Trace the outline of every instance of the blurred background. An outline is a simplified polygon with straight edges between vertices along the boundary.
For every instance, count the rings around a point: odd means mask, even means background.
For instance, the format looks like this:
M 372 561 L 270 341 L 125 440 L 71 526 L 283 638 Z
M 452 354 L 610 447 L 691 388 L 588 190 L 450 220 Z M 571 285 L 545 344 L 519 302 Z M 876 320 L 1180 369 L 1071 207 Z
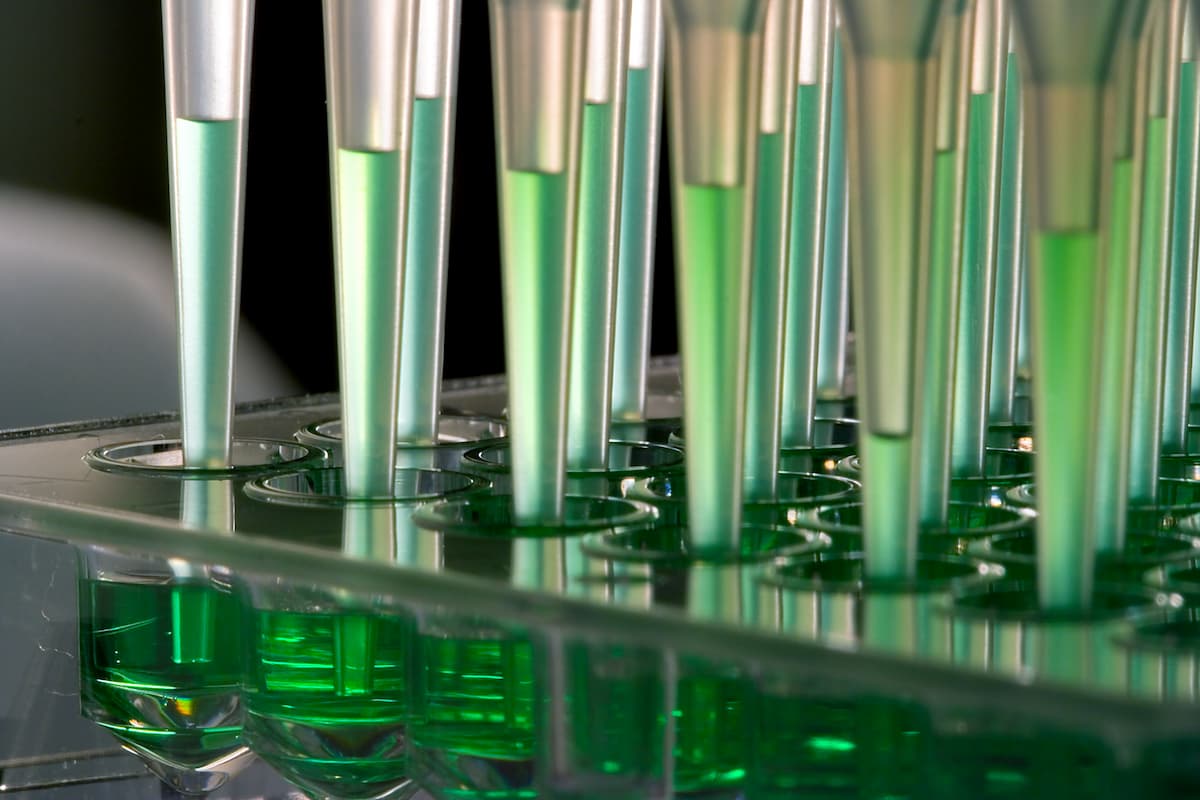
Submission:
M 152 0 L 4 0 L 0 40 L 0 90 L 7 99 L 4 125 L 0 125 L 0 269 L 7 278 L 0 299 L 0 362 L 8 389 L 0 410 L 0 428 L 178 409 L 160 5 Z M 258 2 L 254 30 L 237 400 L 337 390 L 337 375 L 322 19 L 320 0 L 273 2 Z M 503 373 L 504 363 L 487 2 L 464 0 L 453 196 L 445 365 L 446 378 Z M 676 352 L 668 179 L 661 175 L 652 353 Z

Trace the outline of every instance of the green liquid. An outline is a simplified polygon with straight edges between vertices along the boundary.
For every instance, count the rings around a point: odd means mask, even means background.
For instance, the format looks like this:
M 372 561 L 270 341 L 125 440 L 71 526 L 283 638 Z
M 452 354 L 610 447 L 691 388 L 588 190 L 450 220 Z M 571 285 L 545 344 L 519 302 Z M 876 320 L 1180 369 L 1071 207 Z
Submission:
M 732 549 L 740 529 L 743 419 L 746 379 L 748 283 L 745 234 L 745 188 L 684 185 L 678 203 L 681 218 L 675 222 L 679 260 L 677 281 L 680 313 L 687 452 L 689 534 L 694 552 Z
M 816 384 L 818 392 L 823 396 L 838 397 L 845 391 L 845 342 L 848 325 L 848 283 L 847 210 L 848 200 L 845 149 L 845 98 L 841 38 L 835 36 L 829 118 L 829 139 L 825 221 L 822 233 L 824 239 L 820 301 Z
M 818 326 L 822 309 L 822 272 L 820 239 L 823 235 L 822 193 L 826 188 L 824 183 L 825 171 L 820 161 L 822 87 L 814 84 L 801 84 L 797 87 L 790 230 L 786 285 L 786 305 L 783 360 L 781 440 L 785 448 L 811 447 L 813 443 L 813 424 L 817 376 L 819 331 Z
M 1166 331 L 1165 284 L 1169 263 L 1164 260 L 1164 237 L 1169 234 L 1168 208 L 1164 201 L 1165 161 L 1167 154 L 1168 121 L 1166 117 L 1152 117 L 1147 124 L 1140 255 L 1138 270 L 1137 303 L 1133 369 L 1129 477 L 1129 495 L 1132 502 L 1151 504 L 1156 502 L 1161 449 L 1163 357 Z
M 916 798 L 929 796 L 923 783 L 929 770 L 932 727 L 927 716 L 919 709 L 882 701 L 829 700 L 802 686 L 783 687 L 781 693 L 761 693 L 754 703 L 752 756 L 747 796 L 772 800 L 808 797 L 885 798 Z
M 668 689 L 663 680 L 663 657 L 659 653 L 618 645 L 572 642 L 565 646 L 566 682 L 562 696 L 548 701 L 560 704 L 568 719 L 567 764 L 557 763 L 554 772 L 563 775 L 571 785 L 592 781 L 597 787 L 594 794 L 570 794 L 585 797 L 613 797 L 661 796 L 661 791 L 653 791 L 664 783 L 665 751 L 668 717 L 665 695 Z M 551 727 L 540 737 L 543 748 L 556 731 Z M 617 794 L 605 792 L 608 787 L 623 793 Z
M 1032 338 L 1030 314 L 1029 255 L 1027 249 L 1022 258 L 1022 269 L 1025 274 L 1023 279 L 1020 283 L 1017 340 L 1016 377 L 1028 382 L 1033 376 L 1032 355 L 1031 357 Z
M 1013 418 L 1013 397 L 1015 389 L 1017 344 L 1021 275 L 1024 247 L 1021 187 L 1021 102 L 1018 60 L 1015 54 L 1009 53 L 1006 73 L 1000 197 L 1000 210 L 994 309 L 994 320 L 989 395 L 989 421 L 998 423 L 1011 422 Z
M 414 737 L 423 747 L 439 747 L 473 755 L 502 759 L 523 759 L 531 756 L 533 749 L 533 685 L 531 647 L 528 641 L 511 638 L 445 638 L 425 635 L 420 638 L 421 680 L 416 709 L 418 721 Z
M 399 247 L 401 218 L 401 155 L 398 151 L 374 152 L 341 149 L 336 152 L 337 294 L 341 394 L 346 490 L 350 496 L 390 496 L 393 490 L 394 452 L 402 272 Z
M 617 185 L 615 178 L 620 152 L 612 105 L 586 103 L 584 107 L 580 165 L 580 191 L 575 261 L 569 383 L 568 390 L 567 463 L 569 469 L 604 469 L 607 461 L 612 363 L 614 295 L 616 281 Z
M 928 782 L 932 790 L 924 796 L 975 798 L 982 800 L 1016 799 L 1045 800 L 1069 797 L 1083 798 L 1120 797 L 1126 791 L 1151 797 L 1162 785 L 1156 780 L 1148 787 L 1145 774 L 1125 779 L 1110 747 L 1095 735 L 1078 734 L 1050 725 L 1031 730 L 1007 731 L 1001 734 L 980 731 L 977 726 L 966 722 L 960 732 L 949 732 L 937 737 L 935 751 L 930 754 L 939 766 Z
M 503 293 L 514 509 L 514 519 L 521 526 L 562 521 L 565 472 L 566 396 L 572 281 L 571 207 L 566 174 L 511 171 L 502 174 Z
M 1115 551 L 1121 548 L 1124 536 L 1128 473 L 1132 363 L 1132 327 L 1135 310 L 1137 276 L 1130 259 L 1130 246 L 1137 222 L 1132 212 L 1134 162 L 1129 157 L 1115 161 L 1112 168 L 1111 227 L 1107 284 L 1104 296 L 1104 322 L 1102 332 L 1099 393 L 1097 401 L 1095 504 L 1094 520 L 1095 546 L 1098 552 Z
M 785 139 L 783 133 L 759 134 L 754 235 L 753 267 L 751 285 L 743 496 L 746 501 L 767 501 L 775 498 L 779 462 L 782 360 L 784 323 L 784 301 L 788 277 L 785 270 L 788 236 L 786 228 L 790 220 L 785 216 L 789 186 L 784 153 Z
M 958 208 L 956 180 L 959 154 L 956 150 L 936 153 L 934 168 L 932 243 L 924 326 L 925 333 L 921 363 L 923 401 L 919 412 L 922 420 L 918 428 L 921 432 L 919 470 L 919 520 L 922 525 L 936 526 L 944 523 L 949 499 L 952 401 L 954 388 L 955 358 L 954 340 L 958 307 L 959 259 L 955 249 Z M 908 477 L 901 472 L 888 479 L 902 480 Z
M 746 713 L 751 692 L 746 680 L 735 668 L 718 666 L 694 659 L 688 659 L 679 666 L 682 673 L 676 685 L 676 706 L 673 712 L 675 726 L 674 769 L 674 789 L 677 794 L 710 792 L 735 789 L 745 783 L 749 750 Z
M 957 478 L 983 475 L 987 425 L 988 393 L 995 265 L 992 252 L 993 220 L 989 218 L 998 186 L 992 180 L 993 94 L 972 94 L 969 102 L 965 201 L 957 331 L 953 397 L 952 472 Z
M 1096 367 L 1101 329 L 1098 316 L 1104 272 L 1099 261 L 1099 241 L 1095 231 L 1038 233 L 1038 257 L 1030 264 L 1030 323 L 1035 353 L 1033 384 L 1034 416 L 1039 422 L 1035 467 L 1038 509 L 1038 588 L 1041 607 L 1046 610 L 1086 608 L 1090 602 L 1094 555 L 1090 514 L 1093 480 Z
M 627 75 L 620 215 L 618 275 L 615 304 L 615 329 L 613 349 L 612 417 L 623 420 L 640 420 L 645 416 L 646 367 L 650 344 L 655 206 L 660 109 L 652 92 L 655 76 L 647 69 L 629 69 Z
M 397 411 L 397 441 L 430 444 L 437 441 L 442 358 L 450 193 L 450 153 L 447 140 L 451 135 L 446 119 L 447 100 L 443 98 L 417 98 L 413 104 L 412 139 L 399 371 L 399 388 Z
M 228 464 L 232 429 L 233 366 L 238 302 L 239 237 L 241 224 L 241 121 L 202 121 L 178 118 L 174 121 L 174 170 L 173 199 L 182 413 L 182 438 L 185 462 L 190 466 L 219 467 Z
M 863 527 L 864 573 L 867 577 L 885 579 L 903 578 L 915 575 L 917 525 L 915 500 L 912 496 L 909 476 L 913 470 L 913 438 L 885 436 L 862 431 L 859 446 L 862 461 L 863 489 Z
M 146 757 L 173 770 L 200 769 L 242 749 L 243 709 L 238 697 L 241 663 L 240 629 L 236 603 L 230 595 L 219 592 L 206 583 L 142 584 L 84 580 L 79 583 L 81 698 L 82 713 Z
M 1190 394 L 1190 374 L 1193 367 L 1191 341 L 1195 307 L 1194 287 L 1195 279 L 1194 263 L 1197 208 L 1196 161 L 1198 139 L 1195 63 L 1188 60 L 1181 66 L 1175 177 L 1175 194 L 1170 273 L 1167 294 L 1167 335 L 1165 347 L 1163 381 L 1163 421 L 1162 442 L 1164 451 L 1174 453 L 1186 452 Z
M 410 713 L 413 623 L 404 617 L 363 613 L 307 613 L 255 610 L 248 616 L 253 650 L 242 691 L 247 713 L 245 736 L 250 747 L 289 780 L 320 796 L 376 798 L 409 782 L 406 737 Z
M 476 637 L 422 634 L 418 643 L 419 668 L 412 735 L 419 782 L 438 797 L 534 798 L 533 778 L 535 705 L 531 643 L 527 640 L 491 631 Z

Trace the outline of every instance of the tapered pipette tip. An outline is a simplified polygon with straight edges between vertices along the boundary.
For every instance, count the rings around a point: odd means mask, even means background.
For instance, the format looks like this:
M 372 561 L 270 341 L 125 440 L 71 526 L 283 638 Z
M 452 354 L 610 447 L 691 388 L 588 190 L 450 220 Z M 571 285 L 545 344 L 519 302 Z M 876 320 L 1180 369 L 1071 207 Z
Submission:
M 244 166 L 244 147 L 253 0 L 232 0 L 220 3 L 197 3 L 184 0 L 162 0 L 171 180 L 172 229 L 177 283 L 183 452 L 186 466 L 213 468 L 228 466 L 231 446 L 234 347 L 236 331 Z
M 912 578 L 915 572 L 917 473 L 913 457 L 920 350 L 918 309 L 929 253 L 934 110 L 930 63 L 936 57 L 944 15 L 954 7 L 939 0 L 839 0 L 846 47 L 846 112 L 849 147 L 853 291 L 858 331 L 858 375 L 863 434 L 865 570 L 873 578 Z
M 736 546 L 740 532 L 753 216 L 761 66 L 761 41 L 767 6 L 766 0 L 670 0 L 666 3 L 672 175 L 675 188 L 676 250 L 680 259 L 678 293 L 688 450 L 690 547 L 696 553 L 728 551 Z
M 1033 332 L 1034 412 L 1039 426 L 1036 468 L 1038 484 L 1039 600 L 1048 609 L 1083 609 L 1091 603 L 1095 544 L 1091 508 L 1096 490 L 1093 459 L 1097 407 L 1095 369 L 1102 341 L 1100 323 L 1103 240 L 1101 226 L 1105 94 L 1121 24 L 1134 5 L 1117 0 L 1013 0 L 1013 15 L 1023 60 L 1030 164 L 1030 228 L 1036 236 L 1029 270 L 1031 328 Z
M 417 0 L 367 3 L 360 0 L 324 0 L 330 142 L 332 151 L 336 238 L 336 289 L 346 488 L 353 497 L 391 496 L 393 487 L 402 305 L 411 131 L 415 70 Z
M 580 129 L 584 95 L 585 5 L 578 0 L 490 0 L 501 220 L 506 352 L 515 522 L 520 525 L 560 524 L 564 514 L 566 406 L 571 318 L 570 310 L 578 197 Z

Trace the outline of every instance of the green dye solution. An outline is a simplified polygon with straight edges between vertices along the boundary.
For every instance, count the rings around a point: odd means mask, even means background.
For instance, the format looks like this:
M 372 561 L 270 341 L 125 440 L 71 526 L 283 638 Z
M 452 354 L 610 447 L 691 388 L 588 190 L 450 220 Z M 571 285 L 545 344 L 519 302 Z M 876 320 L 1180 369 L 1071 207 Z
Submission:
M 409 782 L 406 736 L 411 713 L 413 622 L 405 617 L 366 613 L 302 613 L 255 610 L 248 615 L 253 649 L 242 691 L 247 712 L 246 739 L 253 749 L 289 780 L 317 795 L 375 798 Z
M 1104 303 L 1104 324 L 1102 329 L 1099 394 L 1097 401 L 1097 426 L 1095 432 L 1095 547 L 1098 552 L 1118 551 L 1122 548 L 1127 492 L 1132 366 L 1129 333 L 1135 311 L 1136 293 L 1136 274 L 1130 263 L 1130 246 L 1136 223 L 1132 211 L 1134 161 L 1128 157 L 1115 161 L 1112 168 L 1110 248 L 1108 254 L 1109 264 Z
M 974 733 L 972 724 L 966 723 L 964 733 L 939 736 L 930 755 L 938 765 L 920 796 L 979 798 L 983 800 L 1017 799 L 1044 800 L 1065 797 L 1119 797 L 1129 794 L 1150 793 L 1149 787 L 1133 778 L 1120 776 L 1109 749 L 1102 742 L 1056 730 L 1020 731 L 1001 736 Z
M 1025 238 L 1020 234 L 1024 222 L 1020 217 L 1021 199 L 1020 170 L 1021 102 L 1018 58 L 1010 52 L 1006 67 L 1000 198 L 1000 214 L 998 228 L 993 338 L 989 390 L 989 420 L 994 423 L 1004 423 L 1013 421 L 1013 396 L 1015 391 L 1016 357 L 1021 276 L 1019 271 L 1023 258 L 1018 248 Z
M 617 286 L 616 290 L 611 413 L 614 419 L 634 421 L 645 418 L 646 366 L 650 343 L 654 226 L 654 188 L 657 175 L 657 152 L 651 152 L 651 141 L 656 143 L 659 124 L 659 107 L 651 105 L 651 91 L 654 77 L 648 69 L 630 69 L 627 73 Z
M 1137 303 L 1133 371 L 1129 476 L 1129 497 L 1132 502 L 1152 504 L 1156 501 L 1161 451 L 1163 359 L 1166 329 L 1165 285 L 1169 264 L 1163 262 L 1163 239 L 1169 229 L 1162 189 L 1164 183 L 1168 128 L 1166 117 L 1153 117 L 1147 122 L 1140 261 L 1138 268 Z
M 572 643 L 566 646 L 567 684 L 563 700 L 569 720 L 568 727 L 571 772 L 581 776 L 602 776 L 606 784 L 617 783 L 630 789 L 626 796 L 638 796 L 631 790 L 638 786 L 650 787 L 664 781 L 666 731 L 668 712 L 665 703 L 666 687 L 662 679 L 662 655 L 621 645 Z M 598 790 L 596 796 L 611 796 Z M 543 736 L 555 734 L 550 729 Z
M 840 701 L 821 698 L 798 687 L 796 693 L 760 693 L 754 705 L 750 774 L 747 783 L 747 796 L 771 800 L 804 797 L 856 797 L 901 798 L 929 796 L 922 793 L 930 756 L 931 725 L 927 717 L 918 710 L 901 704 L 878 701 Z
M 988 387 L 991 364 L 990 338 L 993 322 L 993 293 L 995 276 L 988 238 L 994 186 L 989 179 L 993 125 L 993 95 L 989 93 L 972 94 L 969 102 L 964 221 L 959 291 L 959 312 L 957 321 L 952 420 L 951 472 L 956 477 L 983 476 L 987 425 Z
M 898 579 L 915 577 L 917 523 L 909 476 L 913 470 L 913 436 L 884 436 L 863 431 L 860 435 L 863 482 L 863 528 L 864 574 L 868 577 L 882 579 Z
M 228 464 L 232 426 L 233 365 L 238 297 L 241 168 L 240 121 L 205 121 L 177 118 L 174 124 L 174 220 L 182 411 L 182 438 L 185 464 L 200 467 L 220 467 Z
M 585 103 L 584 107 L 580 167 L 580 191 L 575 259 L 570 365 L 568 388 L 567 465 L 569 469 L 605 469 L 607 462 L 611 390 L 616 252 L 615 242 L 617 215 L 614 176 L 619 151 L 612 104 Z
M 780 132 L 759 135 L 751 294 L 746 412 L 743 497 L 747 501 L 767 501 L 775 498 L 779 465 L 782 355 L 783 347 L 784 303 L 787 281 L 785 265 L 788 236 L 785 227 L 790 221 L 785 216 L 788 175 L 785 170 L 784 135 Z
M 445 124 L 447 98 L 417 98 L 413 103 L 411 156 L 399 373 L 399 387 L 397 410 L 397 441 L 416 444 L 432 444 L 437 442 L 444 316 L 444 302 L 449 193 L 446 139 L 449 133 Z
M 720 668 L 705 662 L 690 660 L 681 665 L 681 674 L 676 687 L 676 704 L 673 714 L 675 728 L 674 771 L 674 787 L 677 794 L 693 794 L 733 789 L 743 785 L 746 779 L 749 756 L 747 708 L 751 693 L 745 678 L 732 668 Z
M 845 98 L 841 38 L 835 36 L 829 116 L 829 138 L 825 220 L 823 232 L 824 240 L 817 343 L 816 380 L 818 392 L 823 396 L 838 397 L 844 392 L 845 366 L 845 338 L 847 326 L 848 305 L 846 293 L 848 265 L 846 215 L 848 199 L 847 186 L 847 165 L 845 155 Z M 797 125 L 804 124 L 801 116 Z
M 337 273 L 339 353 L 346 489 L 350 496 L 390 496 L 393 490 L 395 425 L 397 401 L 398 328 L 402 274 L 399 256 L 401 154 L 397 151 L 360 151 L 341 149 L 336 152 L 337 206 Z
M 1187 61 L 1181 65 L 1179 96 L 1177 145 L 1174 183 L 1175 191 L 1169 283 L 1167 291 L 1167 335 L 1164 353 L 1162 443 L 1165 452 L 1180 453 L 1187 451 L 1187 428 L 1191 392 L 1190 375 L 1193 365 L 1191 348 L 1195 305 L 1195 271 L 1192 263 L 1195 253 L 1195 226 L 1197 211 L 1196 188 L 1193 183 L 1197 145 L 1197 118 L 1195 62 Z
M 509 170 L 501 175 L 504 307 L 514 511 L 514 519 L 519 525 L 556 524 L 562 520 L 565 473 L 566 396 L 572 281 L 573 242 L 569 237 L 571 207 L 566 174 Z
M 420 664 L 414 711 L 413 738 L 418 748 L 505 762 L 527 761 L 534 757 L 534 685 L 531 643 L 525 639 L 497 636 L 465 637 L 425 635 L 418 642 Z
M 813 84 L 801 84 L 797 87 L 789 245 L 787 267 L 780 437 L 783 448 L 812 447 L 816 396 L 823 288 L 822 273 L 823 265 L 818 259 L 819 249 L 812 243 L 824 234 L 822 227 L 824 220 L 817 212 L 825 186 L 822 180 L 824 171 L 820 164 L 820 110 L 822 86 Z
M 1035 353 L 1033 387 L 1034 417 L 1040 421 L 1035 464 L 1038 506 L 1038 585 L 1041 608 L 1049 610 L 1086 608 L 1090 602 L 1094 553 L 1089 514 L 1092 496 L 1097 348 L 1101 330 L 1098 317 L 1104 272 L 1099 261 L 1099 236 L 1093 231 L 1040 232 L 1035 242 L 1040 254 L 1030 265 L 1030 321 Z
M 78 586 L 80 631 L 81 702 L 83 715 L 112 732 L 118 739 L 147 753 L 162 763 L 181 770 L 201 768 L 242 747 L 243 711 L 238 695 L 241 672 L 241 647 L 236 600 L 204 583 L 150 584 L 84 580 Z
M 677 248 L 680 257 L 677 281 L 681 322 L 688 482 L 689 530 L 693 552 L 729 550 L 734 546 L 740 526 L 743 425 L 746 367 L 748 276 L 745 269 L 745 187 L 685 185 L 677 204 L 682 218 L 676 222 Z
M 936 526 L 945 523 L 949 499 L 952 401 L 954 388 L 955 354 L 955 323 L 957 318 L 959 257 L 954 249 L 957 211 L 955 179 L 958 171 L 959 155 L 958 151 L 940 151 L 935 156 L 934 169 L 932 241 L 922 356 L 923 401 L 920 408 L 919 511 L 919 520 L 922 525 Z M 904 472 L 888 472 L 886 480 L 907 481 L 910 477 Z

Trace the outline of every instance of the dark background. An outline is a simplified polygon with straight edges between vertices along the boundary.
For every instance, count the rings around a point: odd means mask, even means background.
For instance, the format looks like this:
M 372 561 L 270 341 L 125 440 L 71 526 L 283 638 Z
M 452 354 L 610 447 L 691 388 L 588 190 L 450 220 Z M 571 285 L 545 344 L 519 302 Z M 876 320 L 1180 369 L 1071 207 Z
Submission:
M 165 227 L 169 224 L 160 3 L 149 0 L 4 0 L 4 24 L 0 26 L 0 81 L 5 112 L 0 129 L 0 182 L 61 194 L 110 206 Z M 308 391 L 335 390 L 337 381 L 322 19 L 320 0 L 259 0 L 256 11 L 251 91 L 242 300 L 243 317 L 260 332 Z M 446 378 L 503 372 L 498 232 L 487 4 L 481 0 L 463 0 L 457 131 L 455 154 L 445 365 Z M 665 159 L 660 177 L 659 230 L 664 232 L 657 243 L 653 353 L 676 351 L 668 182 Z

